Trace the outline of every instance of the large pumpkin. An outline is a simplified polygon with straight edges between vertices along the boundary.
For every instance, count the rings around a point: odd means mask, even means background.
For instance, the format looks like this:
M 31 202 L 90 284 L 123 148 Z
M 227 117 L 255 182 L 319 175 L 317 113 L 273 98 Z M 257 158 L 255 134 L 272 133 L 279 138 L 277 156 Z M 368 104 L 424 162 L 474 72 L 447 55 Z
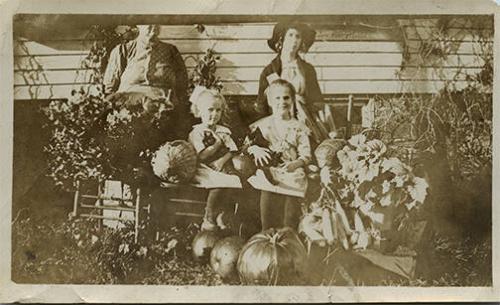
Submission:
M 329 166 L 334 168 L 339 165 L 334 163 L 338 163 L 338 161 L 336 156 L 337 152 L 345 146 L 347 142 L 342 139 L 326 139 L 318 145 L 314 152 L 317 162 L 319 167 Z
M 212 250 L 210 258 L 210 262 L 212 269 L 224 279 L 229 280 L 233 279 L 237 277 L 236 264 L 241 250 L 245 243 L 241 237 L 237 236 L 230 236 L 232 237 L 227 237 L 218 241 Z
M 185 183 L 192 179 L 196 172 L 197 166 L 197 155 L 195 149 L 189 142 L 181 140 L 177 140 L 165 143 L 155 152 L 151 161 L 153 170 L 156 176 L 165 181 L 172 183 Z
M 242 284 L 253 285 L 280 285 L 293 284 L 304 275 L 307 256 L 305 248 L 295 231 L 290 228 L 283 228 L 281 229 L 272 229 L 266 230 L 253 236 L 242 249 L 238 260 L 237 267 L 240 279 Z
M 192 244 L 193 257 L 196 261 L 201 262 L 207 262 L 210 257 L 211 252 L 217 241 L 221 239 L 221 234 L 215 231 L 200 231 L 194 238 Z

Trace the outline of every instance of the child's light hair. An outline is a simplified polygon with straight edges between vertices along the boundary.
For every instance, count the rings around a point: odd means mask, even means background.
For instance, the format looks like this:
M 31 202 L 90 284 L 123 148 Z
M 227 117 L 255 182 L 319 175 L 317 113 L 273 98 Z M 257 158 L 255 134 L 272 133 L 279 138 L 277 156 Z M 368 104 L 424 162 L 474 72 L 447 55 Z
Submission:
M 296 111 L 295 106 L 296 96 L 296 92 L 295 88 L 291 83 L 286 80 L 282 79 L 275 79 L 275 80 L 271 82 L 265 91 L 268 105 L 271 106 L 269 102 L 271 100 L 270 95 L 270 93 L 273 88 L 280 87 L 288 88 L 289 91 L 293 102 L 290 115 L 295 118 L 296 118 Z
M 227 110 L 227 103 L 224 97 L 221 93 L 216 90 L 210 89 L 203 89 L 205 90 L 201 91 L 191 104 L 191 111 L 196 118 L 200 117 L 199 105 L 203 102 L 203 97 L 208 96 L 212 98 L 220 101 L 222 105 L 222 117 L 226 116 Z

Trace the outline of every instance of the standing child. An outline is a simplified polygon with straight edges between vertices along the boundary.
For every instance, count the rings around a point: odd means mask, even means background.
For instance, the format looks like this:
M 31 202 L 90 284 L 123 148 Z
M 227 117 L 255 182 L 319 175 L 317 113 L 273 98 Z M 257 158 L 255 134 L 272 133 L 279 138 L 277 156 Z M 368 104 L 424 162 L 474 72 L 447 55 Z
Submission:
M 249 146 L 248 151 L 254 158 L 257 164 L 266 164 L 270 158 L 270 152 L 280 153 L 282 163 L 279 169 L 288 174 L 295 173 L 299 176 L 304 177 L 303 182 L 306 183 L 304 169 L 309 164 L 311 157 L 311 151 L 309 139 L 309 129 L 294 117 L 295 91 L 293 85 L 283 79 L 277 79 L 270 84 L 267 90 L 267 102 L 272 110 L 272 114 L 254 123 L 249 127 L 253 130 L 259 128 L 263 136 L 269 143 L 269 147 Z M 286 226 L 297 229 L 301 211 L 300 198 L 262 190 L 260 198 L 261 221 L 263 230 L 273 227 L 281 227 Z M 274 172 L 279 174 L 279 170 Z
M 189 135 L 189 141 L 197 151 L 200 162 L 206 165 L 216 171 L 228 174 L 233 174 L 232 161 L 233 153 L 239 150 L 231 137 L 231 131 L 226 127 L 219 124 L 227 106 L 224 98 L 221 94 L 214 90 L 204 89 L 194 100 L 192 106 L 192 111 L 195 117 L 201 118 L 202 123 L 194 126 Z M 207 200 L 207 204 L 201 230 L 211 230 L 224 229 L 226 226 L 223 221 L 221 216 L 230 214 L 234 211 L 231 207 L 237 193 L 236 189 L 220 187 L 221 188 L 210 188 Z

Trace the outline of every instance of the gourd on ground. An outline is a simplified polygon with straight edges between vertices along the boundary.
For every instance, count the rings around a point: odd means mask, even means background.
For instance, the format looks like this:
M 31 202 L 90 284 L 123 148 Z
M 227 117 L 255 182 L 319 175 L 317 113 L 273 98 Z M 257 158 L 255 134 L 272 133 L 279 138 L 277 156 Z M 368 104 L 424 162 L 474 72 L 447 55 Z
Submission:
M 206 262 L 210 259 L 211 252 L 215 245 L 217 241 L 219 241 L 222 237 L 221 232 L 213 231 L 200 231 L 194 238 L 192 243 L 192 247 L 193 257 L 196 261 L 201 262 Z
M 213 270 L 218 274 L 225 280 L 231 280 L 237 278 L 236 264 L 241 250 L 245 243 L 242 237 L 236 236 L 230 236 L 217 241 L 211 252 L 210 259 L 210 264 Z
M 243 248 L 238 259 L 237 267 L 241 283 L 249 285 L 281 285 L 294 284 L 305 275 L 306 263 L 307 255 L 306 250 L 300 239 L 293 229 L 289 228 L 276 229 L 272 228 L 253 235 Z

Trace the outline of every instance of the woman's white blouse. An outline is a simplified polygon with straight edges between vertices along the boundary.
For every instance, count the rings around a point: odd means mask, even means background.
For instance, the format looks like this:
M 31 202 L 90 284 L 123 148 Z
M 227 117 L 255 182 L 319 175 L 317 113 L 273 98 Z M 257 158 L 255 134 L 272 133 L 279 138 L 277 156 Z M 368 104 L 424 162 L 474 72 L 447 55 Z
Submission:
M 282 67 L 281 78 L 291 83 L 294 87 L 298 95 L 303 95 L 305 91 L 305 78 L 298 67 L 296 59 L 295 61 L 286 63 L 282 62 Z

